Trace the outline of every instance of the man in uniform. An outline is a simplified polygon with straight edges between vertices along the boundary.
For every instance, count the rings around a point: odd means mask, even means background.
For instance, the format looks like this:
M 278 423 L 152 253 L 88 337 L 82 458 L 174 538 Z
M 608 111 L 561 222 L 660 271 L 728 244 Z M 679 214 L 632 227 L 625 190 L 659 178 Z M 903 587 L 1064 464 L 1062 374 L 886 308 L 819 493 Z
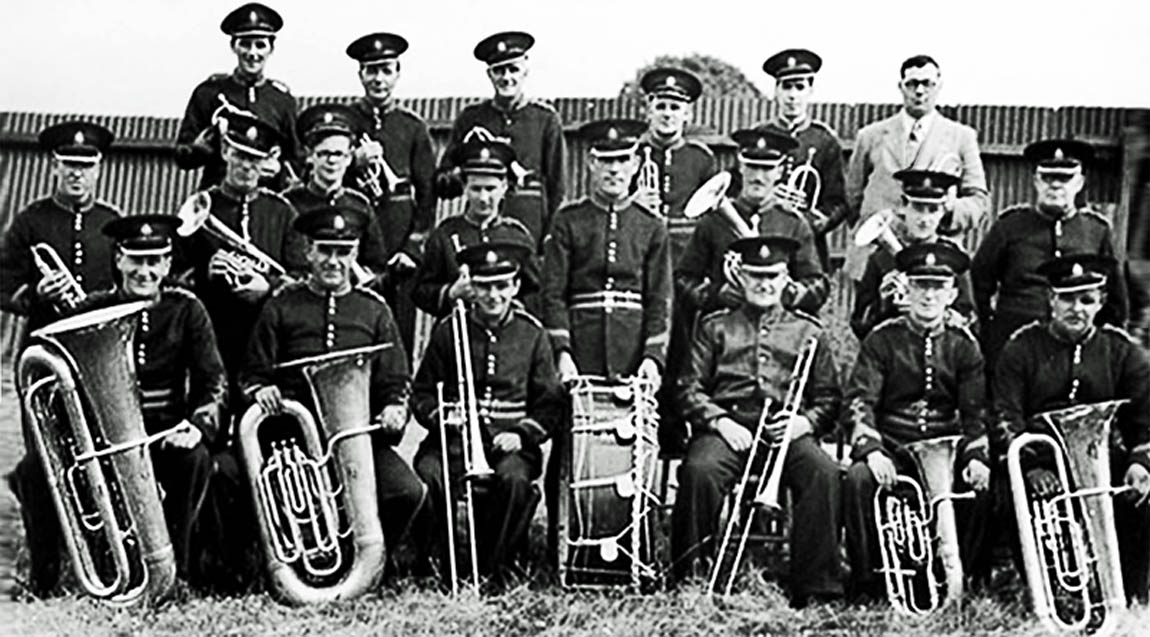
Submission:
M 1037 196 L 1034 205 L 1020 204 L 1002 211 L 985 235 L 973 258 L 971 276 L 975 303 L 981 330 L 981 343 L 987 356 L 988 374 L 992 381 L 996 358 L 1009 337 L 1022 325 L 1048 317 L 1049 303 L 1047 288 L 1037 271 L 1038 266 L 1051 258 L 1076 254 L 1114 255 L 1114 242 L 1109 220 L 1089 208 L 1079 208 L 1075 198 L 1085 185 L 1084 166 L 1093 155 L 1091 147 L 1083 142 L 1067 139 L 1050 139 L 1033 143 L 1024 149 L 1024 157 L 1035 165 L 1034 184 Z M 1126 289 L 1120 277 L 1110 275 L 1106 307 L 1096 315 L 1100 321 L 1122 326 L 1127 315 Z
M 948 238 L 939 236 L 938 227 L 945 212 L 944 207 L 948 189 L 958 184 L 959 178 L 949 173 L 908 169 L 895 173 L 894 177 L 902 183 L 903 193 L 902 205 L 893 210 L 880 212 L 888 221 L 889 232 L 885 233 L 889 244 L 869 255 L 861 280 L 855 282 L 855 299 L 850 321 L 851 330 L 861 341 L 874 326 L 888 319 L 900 316 L 907 308 L 907 287 L 906 274 L 896 267 L 895 254 L 903 248 L 911 245 L 941 243 L 962 249 Z M 975 316 L 970 280 L 964 269 L 956 275 L 957 299 L 945 309 L 947 321 L 956 326 L 971 325 Z
M 819 447 L 817 436 L 833 427 L 841 398 L 830 341 L 814 316 L 784 308 L 780 300 L 789 279 L 788 264 L 799 245 L 792 238 L 767 236 L 739 240 L 731 246 L 740 259 L 738 270 L 744 302 L 737 308 L 720 310 L 702 319 L 694 337 L 689 365 L 677 386 L 677 404 L 695 431 L 679 471 L 679 489 L 672 515 L 671 550 L 676 577 L 687 577 L 698 569 L 700 558 L 714 557 L 720 510 L 727 493 L 742 475 L 754 437 L 762 434 L 764 444 L 777 444 L 791 424 L 791 441 L 782 466 L 782 486 L 791 491 L 792 519 L 790 591 L 792 605 L 800 608 L 811 601 L 842 596 L 842 587 L 838 548 L 839 524 L 839 466 Z M 784 405 L 796 363 L 813 339 L 815 347 L 806 388 L 797 405 Z M 771 416 L 765 432 L 757 433 L 767 399 L 780 410 Z M 794 414 L 781 411 L 796 407 Z
M 369 403 L 373 423 L 382 427 L 370 434 L 373 448 L 378 503 L 386 547 L 396 547 L 422 505 L 426 488 L 392 446 L 401 438 L 408 418 L 407 402 L 410 380 L 406 357 L 388 306 L 381 296 L 367 288 L 352 286 L 351 271 L 361 237 L 370 218 L 355 209 L 328 207 L 315 209 L 295 220 L 294 227 L 307 238 L 308 277 L 278 290 L 264 305 L 252 333 L 240 382 L 245 402 L 258 404 L 269 414 L 280 414 L 284 397 L 311 405 L 311 394 L 301 373 L 275 372 L 273 366 L 301 358 L 379 344 L 389 344 L 372 363 Z
M 1145 505 L 1150 492 L 1150 360 L 1125 331 L 1110 325 L 1098 325 L 1096 318 L 1106 304 L 1108 281 L 1116 267 L 1112 258 L 1080 253 L 1058 257 L 1041 265 L 1036 273 L 1046 279 L 1050 318 L 1034 322 L 1019 329 L 1003 347 L 994 377 L 993 402 L 996 414 L 995 427 L 991 432 L 991 450 L 1003 477 L 995 479 L 1001 488 L 1007 489 L 1004 458 L 1012 440 L 1024 431 L 1051 434 L 1036 417 L 1041 412 L 1111 400 L 1130 401 L 1119 409 L 1110 442 L 1111 474 L 1114 485 L 1132 485 L 1134 492 L 1114 498 L 1114 510 L 1126 595 L 1145 603 L 1150 555 L 1145 538 L 1150 525 L 1150 510 Z M 1023 468 L 1028 490 L 1045 498 L 1062 490 L 1050 460 L 1023 454 Z M 1109 485 L 1078 485 L 1078 488 Z
M 807 49 L 787 49 L 772 55 L 763 63 L 763 70 L 775 79 L 774 101 L 779 115 L 765 125 L 779 129 L 797 139 L 799 144 L 790 154 L 793 169 L 809 162 L 819 175 L 820 183 L 819 195 L 811 210 L 803 210 L 814 232 L 816 249 L 824 272 L 831 270 L 826 236 L 846 219 L 847 213 L 845 194 L 843 156 L 841 144 L 833 130 L 824 123 L 810 117 L 810 104 L 815 76 L 821 68 L 822 58 Z
M 851 433 L 852 463 L 843 485 L 843 503 L 848 554 L 851 564 L 850 596 L 858 601 L 885 599 L 892 591 L 886 591 L 880 556 L 881 548 L 875 516 L 875 495 L 878 488 L 895 489 L 899 473 L 910 476 L 929 494 L 907 444 L 952 435 L 962 435 L 954 473 L 962 477 L 958 481 L 985 493 L 990 475 L 985 422 L 985 384 L 982 355 L 973 334 L 967 328 L 950 324 L 945 315 L 958 295 L 957 278 L 969 265 L 969 258 L 957 247 L 941 241 L 912 244 L 897 254 L 897 268 L 907 279 L 908 308 L 905 313 L 882 322 L 865 336 L 846 389 L 846 415 Z M 989 575 L 988 564 L 971 558 L 982 557 L 980 547 L 963 543 L 961 552 L 964 573 Z M 972 512 L 986 516 L 991 501 L 984 497 L 974 504 L 956 503 L 955 507 L 971 506 Z M 959 515 L 964 522 L 972 516 Z
M 846 188 L 849 221 L 853 225 L 866 220 L 874 213 L 899 206 L 902 190 L 892 175 L 897 171 L 910 168 L 948 172 L 960 176 L 960 184 L 948 196 L 941 230 L 943 234 L 960 236 L 978 226 L 989 207 L 989 195 L 975 130 L 941 115 L 935 108 L 942 83 L 939 64 L 929 56 L 916 54 L 901 64 L 899 86 L 905 107 L 892 117 L 869 124 L 859 131 L 848 169 Z M 853 280 L 860 279 L 870 247 L 849 246 L 845 267 Z
M 352 107 L 366 124 L 365 140 L 355 151 L 354 181 L 372 200 L 380 228 L 387 230 L 383 247 L 388 266 L 382 284 L 383 292 L 392 310 L 408 351 L 412 351 L 416 317 L 414 304 L 410 300 L 413 273 L 419 261 L 424 240 L 435 224 L 436 200 L 434 189 L 435 158 L 427 124 L 416 113 L 395 103 L 393 92 L 401 71 L 400 55 L 409 47 L 407 41 L 399 35 L 388 33 L 374 33 L 358 38 L 347 47 L 346 54 L 359 63 L 358 77 L 364 89 L 364 97 L 353 103 Z M 388 165 L 394 184 L 383 174 L 377 175 L 378 190 L 363 178 L 373 171 L 384 173 L 383 164 Z
M 192 209 L 201 214 L 206 206 L 207 213 L 289 272 L 300 272 L 306 268 L 301 237 L 291 227 L 298 214 L 288 201 L 281 196 L 259 186 L 259 163 L 271 154 L 279 141 L 276 131 L 268 124 L 244 115 L 228 115 L 228 130 L 224 137 L 223 152 L 226 168 L 223 182 L 193 195 L 182 205 L 181 216 Z M 230 381 L 234 384 L 261 302 L 283 282 L 283 277 L 270 269 L 262 269 L 250 255 L 201 228 L 185 239 L 181 247 L 186 267 L 190 267 L 194 289 L 211 316 Z
M 259 3 L 248 3 L 229 13 L 220 24 L 221 30 L 231 38 L 230 46 L 237 59 L 237 67 L 230 73 L 214 74 L 194 88 L 177 134 L 175 159 L 181 169 L 203 168 L 199 186 L 201 190 L 219 184 L 224 178 L 225 164 L 221 154 L 219 116 L 229 112 L 244 111 L 270 124 L 279 136 L 278 151 L 261 165 L 261 172 L 271 186 L 279 174 L 280 188 L 290 179 L 281 173 L 281 162 L 288 166 L 295 160 L 298 146 L 295 129 L 296 103 L 285 84 L 265 77 L 264 70 L 267 60 L 274 50 L 276 34 L 282 27 L 283 21 L 280 15 L 272 9 Z
M 561 124 L 554 108 L 544 102 L 526 98 L 523 84 L 528 74 L 527 52 L 535 42 L 533 36 L 520 32 L 501 32 L 486 38 L 475 46 L 474 56 L 488 65 L 487 73 L 495 91 L 494 97 L 465 108 L 456 119 L 436 177 L 438 195 L 445 198 L 453 198 L 462 193 L 462 180 L 454 148 L 472 138 L 501 140 L 511 145 L 515 152 L 515 184 L 505 200 L 503 214 L 524 223 L 539 246 L 550 229 L 553 216 L 564 198 L 564 141 Z
M 783 306 L 799 308 L 816 315 L 829 294 L 829 280 L 819 264 L 812 230 L 806 220 L 788 204 L 779 191 L 783 160 L 798 144 L 794 138 L 772 129 L 743 129 L 730 135 L 739 146 L 739 165 L 742 176 L 742 189 L 733 201 L 725 201 L 701 217 L 688 246 L 675 268 L 675 292 L 701 316 L 718 308 L 739 306 L 741 296 L 724 274 L 724 259 L 730 245 L 736 239 L 757 234 L 792 237 L 801 246 L 791 256 L 789 283 L 782 297 Z
M 447 526 L 444 515 L 446 504 L 441 444 L 444 428 L 438 387 L 443 386 L 443 400 L 459 403 L 457 337 L 469 349 L 474 377 L 468 380 L 476 397 L 484 457 L 494 472 L 489 481 L 476 482 L 476 488 L 483 496 L 475 509 L 480 572 L 492 574 L 499 580 L 510 574 L 518 550 L 524 541 L 539 497 L 532 484 L 543 468 L 540 446 L 559 426 L 565 400 L 554 366 L 550 340 L 541 324 L 516 301 L 523 264 L 533 257 L 534 245 L 527 240 L 512 241 L 498 241 L 474 245 L 458 253 L 459 262 L 468 268 L 475 293 L 465 308 L 466 333 L 458 336 L 454 319 L 438 321 L 413 384 L 412 408 L 416 418 L 429 431 L 414 459 L 415 468 L 430 490 L 425 516 L 430 526 L 424 535 L 437 555 L 443 551 Z M 453 499 L 462 494 L 460 477 L 464 472 L 460 434 L 454 429 L 446 431 L 452 477 L 451 492 Z
M 383 237 L 372 206 L 367 197 L 356 190 L 344 187 L 344 177 L 351 163 L 353 151 L 362 123 L 357 114 L 348 106 L 336 104 L 320 104 L 309 108 L 300 113 L 297 123 L 299 135 L 305 147 L 306 181 L 282 193 L 300 215 L 321 207 L 353 208 L 367 216 L 370 221 L 361 239 L 358 263 L 376 273 L 384 273 L 387 263 Z M 372 281 L 354 281 L 358 285 L 368 284 Z
M 457 299 L 473 300 L 475 292 L 469 277 L 463 275 L 456 256 L 462 249 L 493 241 L 518 241 L 534 246 L 535 240 L 525 225 L 501 212 L 510 179 L 510 167 L 515 160 L 514 150 L 507 143 L 475 139 L 456 147 L 453 162 L 463 174 L 466 206 L 462 214 L 447 218 L 431 233 L 427 241 L 424 255 L 416 274 L 412 298 L 416 306 L 435 317 L 447 317 Z M 529 311 L 537 312 L 534 295 L 539 291 L 540 277 L 534 255 L 523 263 L 522 285 L 516 286 L 521 299 L 528 302 Z
M 189 291 L 161 285 L 171 268 L 172 241 L 177 220 L 169 215 L 141 215 L 111 220 L 102 230 L 115 244 L 114 262 L 121 280 L 115 289 L 95 293 L 73 310 L 79 312 L 132 301 L 149 301 L 149 305 L 140 316 L 132 353 L 141 399 L 145 430 L 149 435 L 170 430 L 150 451 L 156 478 L 164 491 L 163 508 L 174 551 L 178 577 L 187 577 L 192 526 L 207 486 L 211 463 L 205 441 L 216 435 L 225 404 L 226 379 L 208 316 L 201 303 Z M 58 577 L 61 530 L 37 456 L 29 454 L 17 466 L 18 495 L 23 506 L 31 565 L 30 590 L 40 596 L 50 593 Z

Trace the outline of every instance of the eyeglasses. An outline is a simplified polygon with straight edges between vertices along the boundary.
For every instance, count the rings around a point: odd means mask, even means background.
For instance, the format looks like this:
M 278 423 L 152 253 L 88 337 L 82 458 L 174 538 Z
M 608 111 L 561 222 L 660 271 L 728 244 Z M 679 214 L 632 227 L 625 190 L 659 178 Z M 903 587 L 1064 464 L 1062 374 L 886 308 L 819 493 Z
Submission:
M 351 155 L 348 151 L 332 150 L 319 150 L 314 153 L 320 160 L 336 160 L 345 158 Z
M 909 90 L 915 90 L 921 87 L 927 89 L 931 89 L 938 85 L 935 80 L 922 80 L 909 79 L 903 80 L 902 85 Z

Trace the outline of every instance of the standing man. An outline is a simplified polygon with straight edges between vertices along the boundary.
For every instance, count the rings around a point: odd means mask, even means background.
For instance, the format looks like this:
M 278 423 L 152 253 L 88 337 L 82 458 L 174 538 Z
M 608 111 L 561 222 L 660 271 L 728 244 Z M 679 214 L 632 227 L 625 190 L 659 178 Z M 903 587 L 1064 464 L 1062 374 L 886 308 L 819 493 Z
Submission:
M 411 301 L 412 277 L 419 261 L 426 236 L 435 225 L 436 199 L 434 188 L 435 157 L 427 124 L 411 110 L 396 104 L 394 89 L 401 72 L 400 55 L 408 49 L 408 42 L 401 36 L 389 33 L 374 33 L 360 37 L 347 47 L 346 54 L 359 63 L 358 77 L 364 89 L 364 96 L 351 105 L 366 124 L 365 139 L 356 149 L 352 181 L 372 200 L 380 229 L 385 230 L 383 250 L 387 265 L 382 282 L 383 293 L 391 308 L 408 352 L 412 352 L 416 319 L 415 306 Z
M 819 195 L 811 210 L 803 211 L 814 233 L 816 250 L 824 273 L 831 270 L 826 236 L 847 218 L 842 146 L 834 131 L 824 123 L 810 117 L 810 104 L 815 76 L 822 67 L 822 57 L 807 49 L 786 49 L 771 56 L 763 63 L 763 70 L 775 79 L 774 101 L 777 109 L 777 116 L 765 125 L 774 127 L 796 138 L 800 144 L 791 151 L 792 169 L 808 162 L 817 171 L 820 181 Z
M 1110 221 L 1087 207 L 1080 208 L 1075 200 L 1085 185 L 1084 165 L 1093 157 L 1092 148 L 1084 142 L 1068 139 L 1051 139 L 1032 143 L 1024 149 L 1024 157 L 1035 166 L 1034 181 L 1036 200 L 1032 205 L 1020 204 L 1004 210 L 990 227 L 973 258 L 971 275 L 975 302 L 981 327 L 983 351 L 987 354 L 989 372 L 994 372 L 998 354 L 1011 335 L 1024 324 L 1048 318 L 1049 302 L 1047 286 L 1037 271 L 1039 265 L 1052 258 L 1080 254 L 1096 254 L 1111 258 L 1115 253 Z M 1126 321 L 1128 308 L 1126 289 L 1121 277 L 1112 272 L 1107 278 L 1108 288 L 1105 307 L 1096 314 L 1099 321 L 1121 326 Z
M 739 167 L 742 177 L 742 189 L 733 201 L 724 201 L 701 217 L 686 249 L 675 269 L 675 292 L 701 316 L 721 307 L 734 307 L 741 304 L 741 295 L 734 287 L 738 281 L 728 281 L 724 269 L 724 260 L 733 241 L 753 234 L 790 237 L 798 243 L 799 248 L 791 253 L 790 276 L 782 297 L 783 306 L 797 308 L 816 315 L 829 295 L 829 280 L 820 266 L 815 248 L 814 235 L 809 224 L 780 191 L 784 158 L 799 144 L 795 138 L 773 129 L 744 129 L 730 134 L 739 146 Z
M 500 140 L 511 145 L 515 152 L 515 183 L 505 202 L 504 215 L 524 223 L 539 247 L 550 230 L 553 216 L 565 196 L 563 177 L 565 149 L 561 123 L 554 108 L 542 101 L 528 99 L 524 93 L 524 82 L 528 74 L 528 51 L 534 43 L 533 36 L 522 32 L 501 32 L 488 37 L 476 44 L 474 56 L 488 65 L 487 74 L 495 90 L 495 97 L 466 107 L 456 119 L 436 176 L 437 192 L 442 198 L 453 198 L 462 194 L 462 177 L 455 159 L 454 148 L 471 138 Z
M 924 477 L 917 474 L 915 459 L 905 446 L 910 443 L 951 435 L 963 435 L 955 467 L 949 467 L 955 480 L 985 494 L 989 482 L 990 463 L 987 451 L 985 389 L 982 354 L 971 331 L 947 323 L 946 311 L 958 296 L 957 277 L 969 267 L 969 257 L 954 245 L 939 242 L 914 244 L 897 253 L 897 268 L 907 279 L 908 308 L 905 313 L 885 321 L 865 335 L 846 390 L 846 414 L 851 435 L 852 463 L 843 485 L 845 535 L 851 567 L 850 596 L 857 601 L 887 599 L 879 535 L 875 514 L 875 495 L 879 486 L 894 489 L 899 473 L 910 476 L 925 490 Z M 964 573 L 989 576 L 990 563 L 985 560 L 978 542 L 963 542 L 961 553 Z M 990 511 L 990 500 L 984 497 L 969 507 L 971 513 L 985 517 Z M 974 524 L 959 525 L 971 528 L 970 538 L 979 537 Z M 959 520 L 968 521 L 971 515 L 959 515 Z
M 410 386 L 407 359 L 389 309 L 382 297 L 367 288 L 352 286 L 351 269 L 363 231 L 370 219 L 355 209 L 330 207 L 317 209 L 298 218 L 293 226 L 306 237 L 309 274 L 305 280 L 287 285 L 265 303 L 246 349 L 246 359 L 239 383 L 246 404 L 259 404 L 268 414 L 280 414 L 284 397 L 312 406 L 311 393 L 301 373 L 275 372 L 274 365 L 310 356 L 381 344 L 391 345 L 373 359 L 369 399 L 372 422 L 383 427 L 371 433 L 379 508 L 386 547 L 396 547 L 421 507 L 427 489 L 393 447 L 401 437 L 408 418 L 407 402 Z
M 1119 409 L 1109 442 L 1113 485 L 1131 485 L 1134 493 L 1114 499 L 1114 512 L 1126 595 L 1145 603 L 1148 591 L 1147 577 L 1150 566 L 1150 553 L 1145 540 L 1150 524 L 1150 510 L 1144 505 L 1150 495 L 1150 361 L 1145 353 L 1124 330 L 1107 324 L 1099 327 L 1096 318 L 1106 305 L 1108 282 L 1116 266 L 1112 258 L 1089 254 L 1070 254 L 1053 259 L 1039 266 L 1037 274 L 1046 280 L 1050 317 L 1020 328 L 1003 347 L 994 376 L 993 401 L 997 424 L 991 432 L 991 451 L 1002 473 L 1000 488 L 1008 489 L 1004 458 L 1012 440 L 1024 431 L 1051 434 L 1034 416 L 1051 410 L 1118 399 L 1130 401 Z M 1061 490 L 1050 459 L 1037 458 L 1024 455 L 1024 477 L 1028 488 L 1039 497 L 1048 497 Z M 1008 509 L 1008 526 L 1014 528 L 1014 517 Z M 1078 485 L 1106 487 L 1111 485 Z
M 476 397 L 483 453 L 494 473 L 489 483 L 478 483 L 483 495 L 475 509 L 480 572 L 492 574 L 500 581 L 513 571 L 516 550 L 524 543 L 539 496 L 532 483 L 542 472 L 541 444 L 560 426 L 565 401 L 554 366 L 551 345 L 543 326 L 516 301 L 523 264 L 533 257 L 534 245 L 521 241 L 497 241 L 468 247 L 458 254 L 459 263 L 469 269 L 474 295 L 465 307 L 465 334 L 457 335 L 454 318 L 437 323 L 413 384 L 412 411 L 428 432 L 414 459 L 417 473 L 428 486 L 429 496 L 424 515 L 430 526 L 423 535 L 439 559 L 446 544 L 445 496 L 441 444 L 444 424 L 440 420 L 439 386 L 443 391 L 443 399 L 460 404 L 457 353 L 465 346 L 470 352 L 474 377 L 467 379 Z M 462 441 L 456 428 L 447 429 L 453 500 L 460 495 L 463 474 Z
M 456 148 L 454 162 L 463 176 L 466 206 L 462 214 L 447 218 L 431 233 L 427 241 L 425 255 L 416 274 L 412 298 L 417 307 L 437 318 L 447 317 L 458 298 L 471 302 L 476 292 L 469 277 L 463 276 L 457 256 L 462 249 L 495 241 L 512 241 L 534 246 L 534 239 L 525 225 L 501 212 L 501 204 L 505 199 L 511 178 L 511 166 L 515 160 L 514 150 L 504 142 L 472 140 Z M 522 263 L 522 284 L 516 286 L 520 299 L 526 301 L 530 311 L 537 312 L 536 295 L 541 284 L 536 260 L 533 254 Z
M 199 186 L 201 190 L 218 184 L 224 179 L 225 167 L 221 152 L 219 116 L 237 110 L 244 111 L 268 123 L 277 132 L 279 151 L 261 163 L 261 173 L 270 185 L 278 185 L 280 190 L 289 180 L 290 162 L 295 161 L 298 145 L 295 128 L 296 104 L 286 85 L 265 76 L 265 67 L 268 57 L 274 52 L 276 33 L 283 27 L 283 20 L 275 10 L 258 3 L 247 3 L 230 13 L 221 21 L 220 29 L 230 37 L 230 46 L 237 59 L 237 67 L 230 73 L 213 74 L 195 88 L 190 98 L 176 138 L 176 163 L 182 169 L 203 168 Z
M 841 397 L 830 341 L 814 316 L 784 308 L 780 300 L 789 278 L 788 264 L 799 245 L 792 238 L 768 236 L 738 240 L 731 246 L 741 261 L 737 269 L 744 301 L 738 308 L 721 310 L 702 319 L 694 337 L 689 366 L 677 385 L 677 404 L 695 431 L 679 471 L 679 489 L 672 515 L 672 557 L 676 576 L 681 579 L 696 571 L 701 557 L 713 557 L 720 513 L 726 495 L 742 474 L 767 399 L 783 409 L 796 361 L 813 338 L 817 343 L 806 388 L 795 413 L 773 413 L 764 437 L 775 445 L 792 425 L 791 442 L 783 463 L 782 486 L 790 490 L 793 503 L 792 518 L 790 592 L 792 606 L 803 607 L 812 601 L 842 596 L 839 550 L 839 467 L 819 446 L 817 437 L 834 426 Z
M 848 169 L 846 188 L 849 221 L 854 225 L 877 212 L 899 206 L 902 189 L 893 176 L 896 171 L 911 168 L 951 173 L 960 176 L 960 183 L 948 196 L 941 228 L 941 234 L 960 236 L 979 224 L 989 208 L 989 195 L 974 129 L 944 117 L 936 111 L 936 102 L 942 83 L 939 64 L 929 55 L 915 55 L 901 64 L 899 86 L 905 107 L 894 116 L 868 125 L 859 131 Z M 871 248 L 851 246 L 848 250 L 846 268 L 852 279 L 859 280 Z

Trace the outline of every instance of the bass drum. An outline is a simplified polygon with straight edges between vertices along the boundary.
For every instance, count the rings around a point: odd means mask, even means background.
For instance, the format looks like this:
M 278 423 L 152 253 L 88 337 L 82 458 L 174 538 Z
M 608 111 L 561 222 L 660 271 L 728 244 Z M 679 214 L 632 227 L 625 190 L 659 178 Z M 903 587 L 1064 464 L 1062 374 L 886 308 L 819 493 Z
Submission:
M 559 518 L 559 568 L 561 584 L 569 588 L 600 588 L 623 587 L 638 590 L 653 587 L 659 579 L 660 571 L 655 563 L 654 533 L 658 503 L 653 493 L 658 462 L 656 403 L 653 384 L 638 378 L 612 382 L 600 377 L 582 376 L 571 385 L 572 417 L 571 437 L 562 461 Z

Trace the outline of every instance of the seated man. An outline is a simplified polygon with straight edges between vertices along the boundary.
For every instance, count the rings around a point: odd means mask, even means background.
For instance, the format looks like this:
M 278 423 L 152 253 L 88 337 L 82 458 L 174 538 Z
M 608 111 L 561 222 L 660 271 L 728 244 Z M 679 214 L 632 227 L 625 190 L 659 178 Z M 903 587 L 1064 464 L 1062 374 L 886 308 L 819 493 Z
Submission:
M 908 307 L 904 314 L 882 322 L 865 336 L 846 390 L 846 414 L 851 431 L 852 461 L 843 489 L 846 538 L 851 568 L 850 594 L 855 600 L 877 600 L 886 597 L 874 509 L 877 487 L 893 488 L 900 473 L 915 479 L 926 493 L 928 487 L 914 470 L 914 460 L 906 444 L 956 434 L 962 434 L 957 470 L 961 471 L 962 481 L 980 492 L 986 489 L 990 474 L 984 418 L 985 385 L 982 354 L 970 330 L 947 323 L 946 312 L 957 296 L 956 278 L 969 267 L 969 259 L 961 250 L 946 242 L 914 244 L 896 255 L 897 270 L 906 276 Z M 963 554 L 964 569 L 970 572 L 975 565 Z M 989 504 L 988 500 L 979 502 L 981 513 Z
M 153 434 L 184 424 L 151 448 L 155 476 L 162 488 L 164 513 L 174 550 L 178 577 L 187 578 L 192 526 L 207 485 L 211 467 L 210 458 L 205 442 L 217 435 L 226 397 L 226 376 L 207 313 L 198 299 L 186 290 L 161 285 L 171 268 L 172 242 L 178 220 L 169 215 L 140 215 L 116 219 L 104 225 L 103 232 L 115 243 L 114 264 L 121 282 L 112 290 L 92 294 L 76 309 L 77 313 L 132 301 L 147 301 L 151 304 L 141 313 L 131 354 L 134 360 L 146 433 Z M 37 506 L 33 501 L 43 500 L 43 506 L 51 509 L 49 490 L 24 489 L 20 495 L 23 507 Z M 45 547 L 42 542 L 29 542 L 34 564 L 58 563 L 58 549 L 53 542 L 51 557 L 34 554 Z M 27 528 L 28 534 L 59 538 L 59 520 L 51 515 L 51 528 Z M 56 582 L 37 579 L 33 593 L 46 594 Z M 16 475 L 21 477 L 28 467 L 26 460 L 17 465 Z
M 1110 452 L 1113 483 L 1132 485 L 1136 493 L 1114 499 L 1115 516 L 1126 594 L 1145 603 L 1147 595 L 1148 549 L 1145 539 L 1150 526 L 1149 509 L 1142 505 L 1150 494 L 1150 360 L 1124 330 L 1108 325 L 1097 326 L 1095 318 L 1107 303 L 1107 280 L 1114 267 L 1113 259 L 1096 255 L 1079 254 L 1048 260 L 1037 271 L 1048 280 L 1050 318 L 1021 327 L 1006 344 L 999 357 L 993 389 L 996 424 L 991 433 L 991 450 L 1004 472 L 1000 485 L 1007 487 L 1003 459 L 1014 437 L 1025 431 L 1051 433 L 1033 417 L 1040 413 L 1070 406 L 1119 399 L 1131 401 L 1118 410 Z M 1052 469 L 1052 460 L 1023 457 L 1027 487 L 1041 497 L 1053 494 L 1061 488 Z M 1013 514 L 1003 523 L 1014 529 Z
M 777 444 L 791 421 L 791 442 L 783 466 L 782 483 L 793 497 L 790 590 L 792 606 L 801 607 L 813 599 L 841 596 L 842 588 L 838 545 L 840 472 L 836 462 L 819 447 L 816 436 L 834 425 L 841 396 L 829 339 L 816 319 L 798 311 L 783 308 L 781 294 L 790 281 L 787 265 L 799 245 L 787 237 L 762 237 L 737 240 L 731 247 L 742 259 L 738 269 L 744 301 L 738 308 L 718 311 L 702 319 L 695 334 L 689 365 L 677 385 L 677 403 L 695 432 L 679 471 L 679 488 L 672 517 L 671 543 L 676 576 L 690 576 L 700 558 L 711 555 L 718 531 L 718 521 L 724 498 L 742 474 L 767 398 L 779 409 L 783 406 L 797 358 L 814 338 L 816 349 L 805 391 L 794 414 L 778 413 L 767 427 L 765 438 Z
M 950 189 L 957 186 L 959 178 L 951 174 L 924 170 L 902 170 L 892 175 L 902 184 L 902 206 L 875 214 L 884 215 L 890 222 L 890 232 L 885 233 L 886 238 L 878 241 L 882 246 L 868 256 L 861 280 L 855 282 L 855 299 L 850 324 L 855 336 L 862 340 L 871 329 L 882 321 L 905 314 L 907 307 L 907 286 L 905 274 L 895 267 L 895 255 L 902 248 L 921 243 L 944 243 L 949 246 L 960 247 L 949 238 L 939 236 L 939 226 L 946 213 L 945 205 Z M 958 295 L 956 299 L 947 309 L 947 321 L 959 326 L 969 325 L 974 320 L 974 308 L 969 275 L 963 272 L 955 278 Z
M 312 401 L 303 375 L 297 371 L 276 373 L 274 365 L 316 355 L 377 344 L 390 344 L 375 359 L 372 369 L 369 400 L 374 422 L 383 426 L 371 434 L 381 520 L 386 546 L 395 548 L 423 502 L 425 487 L 393 447 L 401 436 L 408 417 L 406 402 L 410 385 L 406 357 L 388 306 L 378 293 L 351 285 L 350 269 L 357 256 L 358 243 L 370 218 L 354 209 L 322 207 L 299 217 L 292 226 L 307 238 L 307 257 L 311 273 L 304 281 L 287 284 L 265 303 L 254 328 L 239 383 L 244 396 L 271 414 L 281 413 L 283 397 L 292 398 L 310 406 Z
M 554 365 L 550 339 L 540 323 L 514 300 L 519 290 L 522 264 L 532 257 L 533 245 L 526 239 L 520 242 L 494 242 L 467 248 L 458 254 L 459 262 L 467 268 L 475 294 L 466 311 L 465 347 L 469 347 L 475 377 L 468 379 L 477 398 L 484 454 L 494 471 L 480 505 L 476 508 L 480 571 L 502 579 L 514 565 L 515 551 L 525 539 L 539 496 L 531 484 L 541 473 L 542 456 L 540 445 L 557 429 L 565 400 Z M 413 385 L 412 408 L 417 419 L 429 432 L 415 456 L 416 470 L 429 487 L 428 538 L 437 553 L 443 550 L 446 532 L 444 479 L 442 463 L 440 385 L 444 400 L 459 402 L 457 346 L 454 320 L 442 320 L 435 327 Z M 458 478 L 464 471 L 460 433 L 454 429 L 447 432 L 452 477 L 451 494 L 458 497 L 461 492 Z

